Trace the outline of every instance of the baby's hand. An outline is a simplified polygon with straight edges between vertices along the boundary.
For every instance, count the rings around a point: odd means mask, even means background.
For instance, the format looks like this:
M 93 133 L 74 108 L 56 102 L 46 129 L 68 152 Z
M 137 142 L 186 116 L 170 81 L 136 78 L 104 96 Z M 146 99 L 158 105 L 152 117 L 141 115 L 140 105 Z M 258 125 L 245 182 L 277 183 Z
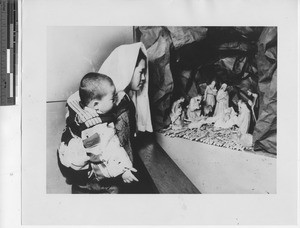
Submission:
M 131 171 L 136 172 L 138 171 L 134 168 L 133 168 L 126 170 L 122 175 L 122 176 L 124 183 L 131 183 L 133 181 L 139 181 L 132 173 Z

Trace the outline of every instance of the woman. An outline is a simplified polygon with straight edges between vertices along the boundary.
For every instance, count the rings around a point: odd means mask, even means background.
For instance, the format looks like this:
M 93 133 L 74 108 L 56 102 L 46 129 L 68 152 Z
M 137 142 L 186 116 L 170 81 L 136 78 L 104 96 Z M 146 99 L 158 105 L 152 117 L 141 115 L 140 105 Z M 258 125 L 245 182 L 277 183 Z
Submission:
M 124 148 L 133 162 L 132 141 L 134 136 L 137 131 L 143 131 L 153 132 L 151 120 L 148 93 L 148 78 L 147 55 L 146 50 L 143 44 L 140 42 L 127 45 L 122 45 L 116 48 L 103 63 L 99 71 L 99 73 L 107 75 L 112 79 L 115 85 L 117 94 L 116 99 L 116 106 L 114 110 L 117 117 L 115 124 L 116 132 L 119 138 L 122 147 Z M 88 128 L 101 122 L 101 120 L 96 112 L 90 109 L 82 109 L 79 103 L 79 95 L 77 90 L 68 100 L 67 103 L 77 114 L 81 121 L 85 123 Z
M 215 97 L 217 93 L 217 91 L 215 87 L 216 82 L 213 80 L 207 87 L 205 91 L 204 98 L 204 100 L 206 104 L 206 106 L 211 106 L 213 109 L 215 105 Z
M 218 116 L 223 116 L 224 112 L 229 106 L 229 98 L 227 90 L 226 92 L 227 86 L 227 84 L 225 83 L 223 83 L 217 94 L 216 98 L 217 102 L 214 114 L 213 116 L 220 117 Z

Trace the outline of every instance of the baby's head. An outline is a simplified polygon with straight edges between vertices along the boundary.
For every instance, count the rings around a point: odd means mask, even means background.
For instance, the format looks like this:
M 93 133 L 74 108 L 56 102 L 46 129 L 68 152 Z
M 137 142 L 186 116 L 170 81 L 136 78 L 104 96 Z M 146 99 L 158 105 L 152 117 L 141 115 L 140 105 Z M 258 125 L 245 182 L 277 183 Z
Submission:
M 79 94 L 81 102 L 84 107 L 88 107 L 93 109 L 100 113 L 106 113 L 112 109 L 114 105 L 116 90 L 113 82 L 111 78 L 103 74 L 102 74 L 92 72 L 85 75 L 82 79 L 80 83 Z

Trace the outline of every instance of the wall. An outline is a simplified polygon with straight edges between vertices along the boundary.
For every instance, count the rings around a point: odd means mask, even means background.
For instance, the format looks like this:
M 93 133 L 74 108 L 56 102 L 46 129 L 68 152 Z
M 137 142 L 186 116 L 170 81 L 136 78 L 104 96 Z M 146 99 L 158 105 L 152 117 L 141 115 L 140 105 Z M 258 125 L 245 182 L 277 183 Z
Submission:
M 84 74 L 93 71 L 98 71 L 102 63 L 106 59 L 113 49 L 122 44 L 133 43 L 133 27 L 97 27 L 93 26 L 85 27 L 61 27 L 48 27 L 47 34 L 47 162 L 47 193 L 70 193 L 70 186 L 65 183 L 65 179 L 61 174 L 57 164 L 56 151 L 60 143 L 60 138 L 65 122 L 64 118 L 65 114 L 65 101 L 70 95 L 78 89 L 79 83 Z
M 83 75 L 91 71 L 98 71 L 101 65 L 106 58 L 111 53 L 113 49 L 121 44 L 128 43 L 132 43 L 133 39 L 133 31 L 132 27 L 49 27 L 47 33 L 47 101 L 66 100 L 72 93 L 78 89 L 79 82 Z

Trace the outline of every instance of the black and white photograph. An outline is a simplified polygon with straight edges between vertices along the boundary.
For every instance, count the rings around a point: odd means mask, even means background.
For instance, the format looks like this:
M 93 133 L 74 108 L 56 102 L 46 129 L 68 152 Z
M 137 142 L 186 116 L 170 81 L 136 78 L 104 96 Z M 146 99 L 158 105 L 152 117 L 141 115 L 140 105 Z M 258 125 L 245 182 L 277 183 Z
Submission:
M 277 27 L 226 26 L 222 27 L 140 26 L 126 26 L 120 27 L 108 26 L 68 27 L 47 27 L 47 193 L 97 194 L 108 193 L 162 194 L 166 193 L 189 194 L 276 194 L 277 114 Z
M 1 72 L 6 76 L 1 79 L 0 135 L 0 227 L 74 226 L 173 225 L 229 226 L 246 225 L 297 225 L 299 221 L 299 69 L 299 29 L 297 25 L 299 6 L 298 0 L 247 1 L 238 0 L 164 0 L 88 0 L 34 0 L 18 1 L 12 4 L 7 0 L 1 0 Z

